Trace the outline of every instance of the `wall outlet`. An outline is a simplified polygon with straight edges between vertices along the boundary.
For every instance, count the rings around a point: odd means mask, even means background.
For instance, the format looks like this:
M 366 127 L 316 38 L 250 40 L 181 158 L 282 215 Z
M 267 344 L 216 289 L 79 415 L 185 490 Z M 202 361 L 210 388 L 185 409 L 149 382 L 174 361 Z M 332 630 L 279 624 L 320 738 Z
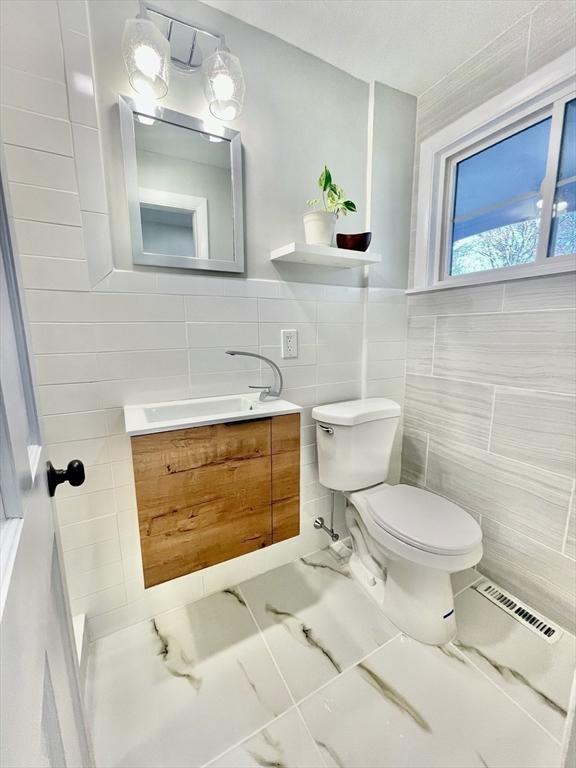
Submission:
M 281 355 L 283 359 L 294 358 L 298 358 L 298 332 L 294 329 L 289 330 L 281 330 Z

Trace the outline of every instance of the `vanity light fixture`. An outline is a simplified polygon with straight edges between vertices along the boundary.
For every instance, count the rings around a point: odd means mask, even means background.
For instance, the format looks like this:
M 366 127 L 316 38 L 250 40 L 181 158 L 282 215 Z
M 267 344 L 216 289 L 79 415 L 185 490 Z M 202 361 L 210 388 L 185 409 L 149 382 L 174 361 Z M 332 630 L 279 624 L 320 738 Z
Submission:
M 158 99 L 164 97 L 168 91 L 170 66 L 170 45 L 167 39 L 149 17 L 144 3 L 140 1 L 140 11 L 137 17 L 126 20 L 123 34 L 121 47 L 130 83 L 133 89 L 142 96 Z
M 141 11 L 137 18 L 127 21 L 123 39 L 122 48 L 132 87 L 140 93 L 160 98 L 167 92 L 169 63 L 180 72 L 188 74 L 201 71 L 204 94 L 211 114 L 219 120 L 231 121 L 237 118 L 242 111 L 245 92 L 245 83 L 240 61 L 227 47 L 222 34 L 177 18 L 144 0 L 140 0 Z M 165 89 L 156 88 L 157 70 L 166 71 Z M 158 36 L 162 42 L 158 44 Z
M 239 59 L 230 52 L 223 44 L 215 50 L 209 57 L 205 59 L 202 65 L 204 92 L 211 114 L 220 120 L 229 121 L 235 120 L 241 113 L 243 106 L 245 91 L 245 84 L 242 70 Z

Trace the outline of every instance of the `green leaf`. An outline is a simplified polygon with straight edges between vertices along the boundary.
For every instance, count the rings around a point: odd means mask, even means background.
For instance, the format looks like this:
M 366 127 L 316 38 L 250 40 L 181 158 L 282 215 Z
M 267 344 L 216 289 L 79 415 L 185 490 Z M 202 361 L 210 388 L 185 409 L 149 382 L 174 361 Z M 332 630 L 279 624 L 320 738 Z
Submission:
M 325 193 L 329 189 L 332 182 L 332 178 L 329 169 L 325 166 L 323 171 L 320 176 L 318 180 L 318 185 Z
M 342 189 L 336 184 L 331 184 L 327 194 L 328 200 L 333 205 L 342 203 L 344 193 Z
M 347 200 L 343 202 L 343 206 L 344 206 L 346 210 L 353 212 L 357 212 L 356 206 L 354 202 L 350 200 Z

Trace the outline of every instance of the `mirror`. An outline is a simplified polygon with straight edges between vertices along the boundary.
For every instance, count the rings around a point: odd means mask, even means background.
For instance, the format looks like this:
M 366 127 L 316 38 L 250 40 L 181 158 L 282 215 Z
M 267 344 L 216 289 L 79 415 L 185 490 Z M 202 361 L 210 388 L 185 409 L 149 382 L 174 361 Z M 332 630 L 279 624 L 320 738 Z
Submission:
M 140 265 L 234 272 L 242 272 L 244 267 L 241 142 L 239 132 L 220 127 L 207 131 L 202 121 L 165 108 L 153 107 L 154 113 L 140 110 L 134 100 L 121 96 L 119 101 L 126 187 L 129 208 L 133 262 Z

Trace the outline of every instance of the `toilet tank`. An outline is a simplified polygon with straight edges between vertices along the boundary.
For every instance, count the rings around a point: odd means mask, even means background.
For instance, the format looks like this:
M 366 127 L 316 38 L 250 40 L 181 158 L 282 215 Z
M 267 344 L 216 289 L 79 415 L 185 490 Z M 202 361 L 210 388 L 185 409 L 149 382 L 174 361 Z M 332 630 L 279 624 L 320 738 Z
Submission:
M 314 407 L 312 416 L 316 423 L 319 477 L 320 483 L 330 489 L 342 491 L 354 491 L 386 481 L 388 473 L 393 442 L 401 414 L 400 406 L 394 401 L 383 398 L 367 398 Z

